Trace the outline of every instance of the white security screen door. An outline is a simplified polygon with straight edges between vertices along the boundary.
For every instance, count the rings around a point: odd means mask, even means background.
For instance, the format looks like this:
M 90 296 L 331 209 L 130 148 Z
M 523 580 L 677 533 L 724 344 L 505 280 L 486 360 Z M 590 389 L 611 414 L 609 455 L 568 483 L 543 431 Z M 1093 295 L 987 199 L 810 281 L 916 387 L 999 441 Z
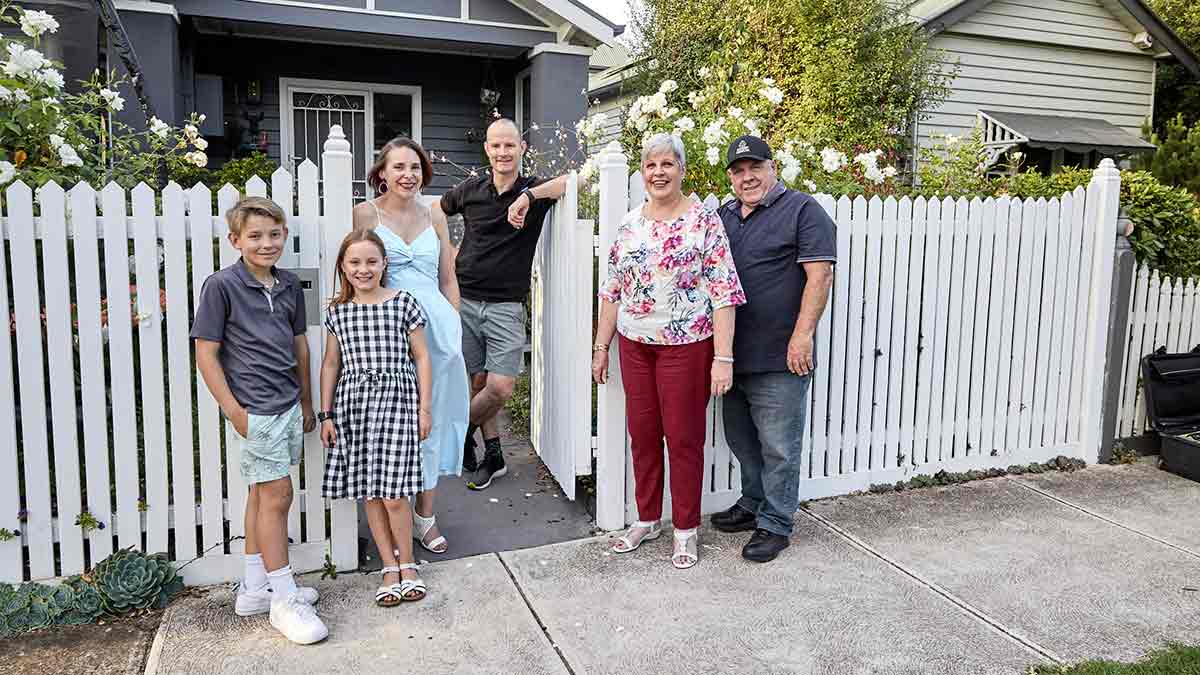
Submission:
M 421 142 L 421 88 L 413 86 L 309 80 L 281 78 L 280 85 L 281 164 L 295 175 L 295 168 L 307 158 L 320 167 L 323 142 L 331 125 L 337 124 L 342 127 L 355 159 L 352 180 L 355 202 L 370 197 L 366 177 L 379 149 L 389 140 L 397 136 L 408 136 Z

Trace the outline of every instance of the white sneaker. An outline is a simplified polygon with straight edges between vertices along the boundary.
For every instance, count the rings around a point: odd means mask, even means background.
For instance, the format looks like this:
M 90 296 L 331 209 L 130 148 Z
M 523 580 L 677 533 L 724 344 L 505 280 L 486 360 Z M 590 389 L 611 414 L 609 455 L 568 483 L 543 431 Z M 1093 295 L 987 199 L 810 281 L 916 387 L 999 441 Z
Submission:
M 269 620 L 271 624 L 293 643 L 304 645 L 318 642 L 328 637 L 328 629 L 317 615 L 313 607 L 298 597 L 299 594 L 293 594 L 286 599 L 276 600 L 271 603 Z
M 260 589 L 252 591 L 239 584 L 235 606 L 235 612 L 237 616 L 246 617 L 266 613 L 270 611 L 272 600 L 272 592 L 269 585 L 264 586 Z M 316 604 L 319 599 L 319 594 L 315 588 L 309 587 L 298 587 L 297 596 L 300 601 L 310 605 Z

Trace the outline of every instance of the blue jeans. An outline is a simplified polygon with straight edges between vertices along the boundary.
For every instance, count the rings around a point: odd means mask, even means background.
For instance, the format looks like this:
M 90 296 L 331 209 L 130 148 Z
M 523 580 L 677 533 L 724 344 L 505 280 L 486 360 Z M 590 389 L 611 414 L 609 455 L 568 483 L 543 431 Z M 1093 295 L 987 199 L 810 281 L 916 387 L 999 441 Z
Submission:
M 757 514 L 757 527 L 782 536 L 790 536 L 793 529 L 793 519 L 797 509 L 803 434 L 806 418 L 805 402 L 812 376 L 798 376 L 786 371 L 735 375 L 732 388 L 723 397 L 724 430 L 728 444 L 740 463 L 742 494 L 738 504 L 749 512 Z

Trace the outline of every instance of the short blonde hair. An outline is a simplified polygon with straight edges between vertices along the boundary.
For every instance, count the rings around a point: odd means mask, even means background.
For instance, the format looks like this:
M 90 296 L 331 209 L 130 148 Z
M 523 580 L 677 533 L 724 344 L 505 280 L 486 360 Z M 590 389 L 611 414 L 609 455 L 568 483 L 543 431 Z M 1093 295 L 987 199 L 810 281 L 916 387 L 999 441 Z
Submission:
M 268 198 L 252 196 L 240 200 L 225 213 L 230 232 L 236 236 L 240 236 L 242 228 L 247 218 L 252 215 L 257 215 L 269 218 L 279 225 L 286 227 L 286 215 L 282 208 L 276 203 Z

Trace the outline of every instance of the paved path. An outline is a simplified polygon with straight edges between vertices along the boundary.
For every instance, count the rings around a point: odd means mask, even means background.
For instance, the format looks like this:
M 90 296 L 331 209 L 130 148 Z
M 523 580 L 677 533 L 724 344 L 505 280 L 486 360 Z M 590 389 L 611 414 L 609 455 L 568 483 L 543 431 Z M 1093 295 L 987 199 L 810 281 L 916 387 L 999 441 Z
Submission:
M 1142 465 L 1092 468 L 1082 472 L 996 479 L 953 487 L 820 501 L 798 514 L 794 544 L 772 565 L 747 564 L 737 555 L 746 535 L 726 535 L 703 529 L 700 566 L 680 573 L 669 566 L 669 536 L 626 556 L 607 554 L 607 538 L 595 538 L 426 565 L 421 572 L 433 590 L 426 601 L 388 611 L 368 603 L 379 577 L 355 574 L 317 583 L 325 595 L 319 608 L 332 629 L 327 643 L 307 648 L 290 645 L 262 619 L 233 617 L 229 590 L 219 589 L 175 603 L 167 610 L 146 673 L 453 673 L 754 673 L 1018 674 L 1032 663 L 1099 657 L 1132 660 L 1169 640 L 1200 642 L 1200 485 Z

